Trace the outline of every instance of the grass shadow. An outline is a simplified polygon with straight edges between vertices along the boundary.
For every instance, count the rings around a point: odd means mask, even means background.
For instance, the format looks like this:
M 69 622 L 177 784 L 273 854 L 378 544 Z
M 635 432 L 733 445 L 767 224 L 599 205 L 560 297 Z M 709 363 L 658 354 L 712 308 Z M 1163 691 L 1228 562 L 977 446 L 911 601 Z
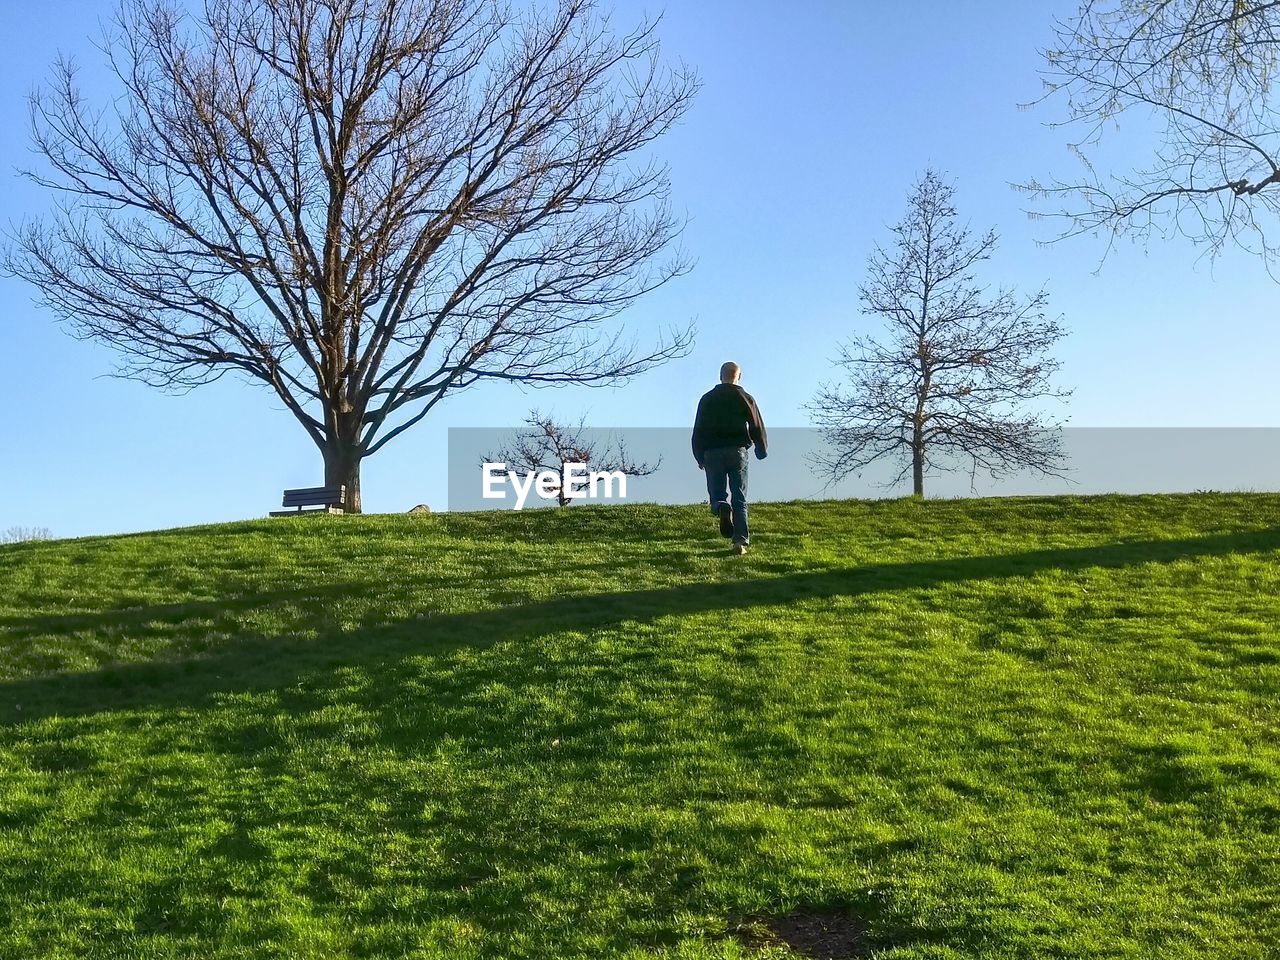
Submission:
M 280 604 L 292 613 L 295 628 L 321 628 L 316 639 L 294 639 L 289 628 L 275 634 L 249 633 L 215 649 L 189 657 L 110 665 L 95 670 L 30 676 L 0 683 L 0 724 L 24 723 L 47 715 L 74 716 L 138 707 L 190 706 L 214 694 L 257 691 L 298 684 L 300 676 L 328 666 L 380 666 L 409 655 L 527 638 L 551 630 L 588 630 L 628 623 L 645 624 L 662 617 L 745 609 L 898 590 L 924 590 L 948 583 L 1031 576 L 1044 571 L 1074 572 L 1091 568 L 1111 568 L 1280 550 L 1280 528 L 1203 537 L 1111 543 L 1095 546 L 811 571 L 754 579 L 690 583 L 660 588 L 568 596 L 475 612 L 444 614 L 426 610 L 416 618 L 388 623 L 370 623 L 354 629 L 333 629 L 326 612 L 332 602 L 355 596 L 394 595 L 398 584 L 354 582 L 249 594 L 196 603 L 136 607 L 99 613 L 4 618 L 0 636 L 121 629 L 142 635 L 175 635 L 191 619 L 207 632 L 210 621 L 232 631 L 238 612 Z

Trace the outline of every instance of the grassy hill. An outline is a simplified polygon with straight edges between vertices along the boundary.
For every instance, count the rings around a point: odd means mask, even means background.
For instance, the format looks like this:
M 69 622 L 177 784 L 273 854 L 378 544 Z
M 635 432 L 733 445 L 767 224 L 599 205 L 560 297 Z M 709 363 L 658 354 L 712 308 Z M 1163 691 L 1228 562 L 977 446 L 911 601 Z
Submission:
M 759 505 L 753 554 L 731 558 L 703 508 L 612 507 L 515 514 L 308 518 L 0 547 L 0 958 L 679 958 L 790 957 L 786 916 L 846 916 L 860 951 L 888 958 L 1275 958 L 1280 922 L 1280 496 L 1208 496 Z

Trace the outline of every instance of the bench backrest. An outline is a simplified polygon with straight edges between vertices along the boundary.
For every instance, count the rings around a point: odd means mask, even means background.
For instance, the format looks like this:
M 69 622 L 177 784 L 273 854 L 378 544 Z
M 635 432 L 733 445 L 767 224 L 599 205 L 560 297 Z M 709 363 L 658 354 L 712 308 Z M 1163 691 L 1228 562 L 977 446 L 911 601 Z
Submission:
M 340 506 L 344 503 L 345 493 L 345 485 L 333 487 L 300 488 L 284 491 L 282 506 L 287 507 L 295 507 L 321 505 L 326 506 L 331 505 Z

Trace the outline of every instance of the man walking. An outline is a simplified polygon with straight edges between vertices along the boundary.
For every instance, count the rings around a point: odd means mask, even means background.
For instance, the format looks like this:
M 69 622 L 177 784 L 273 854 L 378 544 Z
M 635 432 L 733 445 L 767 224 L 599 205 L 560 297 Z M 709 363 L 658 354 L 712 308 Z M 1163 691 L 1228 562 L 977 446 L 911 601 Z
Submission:
M 763 460 L 767 455 L 767 440 L 764 424 L 754 399 L 739 385 L 740 366 L 731 360 L 721 366 L 719 384 L 702 396 L 699 403 L 692 436 L 692 450 L 699 467 L 704 470 L 712 514 L 719 517 L 721 535 L 733 539 L 733 552 L 738 555 L 746 554 L 749 544 L 748 511 L 746 497 L 748 469 L 747 449 L 754 445 L 756 458 Z

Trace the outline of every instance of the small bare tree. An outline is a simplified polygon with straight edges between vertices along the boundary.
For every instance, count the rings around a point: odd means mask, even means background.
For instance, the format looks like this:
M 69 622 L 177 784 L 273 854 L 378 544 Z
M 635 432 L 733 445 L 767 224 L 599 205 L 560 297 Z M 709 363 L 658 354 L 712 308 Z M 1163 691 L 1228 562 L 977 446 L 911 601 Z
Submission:
M 0 544 L 12 544 L 37 541 L 45 541 L 52 538 L 52 533 L 48 528 L 37 527 L 12 526 L 0 532 Z
M 1062 468 L 1058 423 L 1032 406 L 1045 398 L 1063 399 L 1069 394 L 1049 382 L 1060 365 L 1048 352 L 1065 335 L 1061 325 L 1043 314 L 1048 298 L 1043 290 L 1024 299 L 1005 289 L 991 296 L 975 280 L 975 266 L 989 259 L 998 242 L 994 231 L 975 238 L 957 222 L 953 186 L 932 170 L 918 180 L 910 196 L 906 215 L 893 229 L 894 247 L 887 251 L 878 244 L 869 259 L 867 277 L 859 290 L 863 312 L 886 321 L 887 338 L 857 337 L 843 347 L 835 363 L 848 375 L 845 383 L 823 385 L 808 407 L 829 446 L 817 459 L 818 469 L 833 482 L 884 458 L 904 460 L 896 482 L 911 474 L 914 494 L 923 497 L 925 474 L 930 467 L 950 468 L 941 455 L 966 458 L 975 472 L 980 469 L 995 475 L 1027 469 L 1053 475 Z
M 607 473 L 620 472 L 632 477 L 651 476 L 660 466 L 661 460 L 653 464 L 634 460 L 628 454 L 624 441 L 619 439 L 606 442 L 603 438 L 588 439 L 584 418 L 575 425 L 564 424 L 534 409 L 524 421 L 527 427 L 508 446 L 497 452 L 486 455 L 482 460 L 492 463 L 505 463 L 509 469 L 527 473 L 547 471 L 559 473 L 561 480 L 556 494 L 560 507 L 568 506 L 572 499 L 566 477 L 567 466 L 580 464 L 594 471 Z
M 688 349 L 687 330 L 638 346 L 606 323 L 639 297 L 687 269 L 683 256 L 665 254 L 682 226 L 669 210 L 667 172 L 645 150 L 684 115 L 698 84 L 690 72 L 662 67 L 652 23 L 616 33 L 590 0 L 550 0 L 517 14 L 499 0 L 204 0 L 191 15 L 179 0 L 123 0 L 115 31 L 102 44 L 122 91 L 96 108 L 66 61 L 57 63 L 51 83 L 31 98 L 32 139 L 46 167 L 28 175 L 61 199 L 52 215 L 20 227 L 4 259 L 8 270 L 35 285 L 44 304 L 81 336 L 103 341 L 121 352 L 121 374 L 164 388 L 189 388 L 235 373 L 266 386 L 292 414 L 323 454 L 325 486 L 346 484 L 348 508 L 360 511 L 360 463 L 424 418 L 447 395 L 485 381 L 614 384 Z
M 1275 253 L 1265 233 L 1280 210 L 1280 103 L 1275 102 L 1280 62 L 1280 3 L 1267 0 L 1091 0 L 1081 3 L 1075 16 L 1056 24 L 1056 45 L 1045 51 L 1045 99 L 1064 104 L 1061 124 L 1081 131 L 1071 146 L 1084 162 L 1084 176 L 1077 180 L 1031 181 L 1024 187 L 1041 201 L 1040 215 L 1064 219 L 1063 236 L 1084 232 L 1152 234 L 1181 234 L 1215 252 L 1227 241 L 1269 256 Z M 1149 159 L 1133 172 L 1115 175 L 1095 170 L 1104 132 L 1116 133 L 1122 115 L 1137 132 Z

